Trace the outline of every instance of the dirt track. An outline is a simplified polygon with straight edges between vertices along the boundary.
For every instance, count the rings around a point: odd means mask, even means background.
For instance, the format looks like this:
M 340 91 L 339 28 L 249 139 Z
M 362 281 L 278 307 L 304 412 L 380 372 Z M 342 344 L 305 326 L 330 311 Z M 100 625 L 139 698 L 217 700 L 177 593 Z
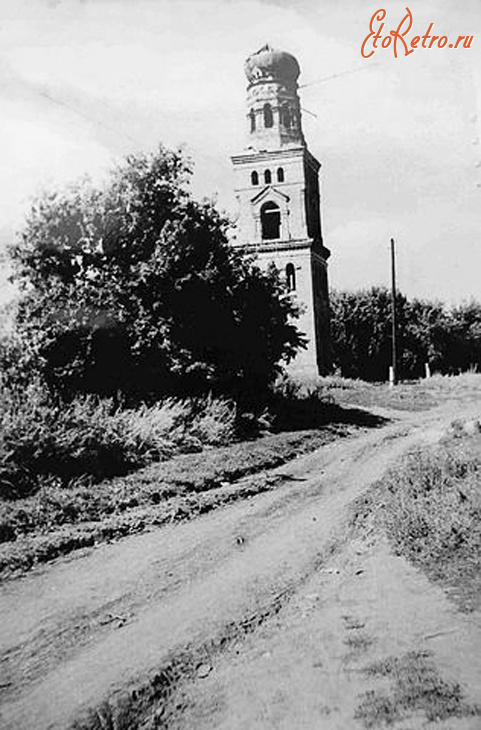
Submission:
M 441 591 L 401 560 L 392 556 L 382 540 L 351 539 L 348 506 L 364 492 L 401 453 L 418 442 L 439 440 L 452 419 L 467 412 L 465 405 L 447 404 L 424 414 L 400 414 L 388 425 L 330 445 L 277 469 L 286 479 L 275 491 L 229 506 L 186 524 L 161 529 L 97 548 L 5 584 L 0 590 L 1 728 L 22 730 L 79 727 L 143 727 L 224 728 L 355 728 L 356 697 L 367 688 L 359 670 L 365 658 L 418 648 L 421 640 L 438 658 L 441 670 L 461 683 L 471 702 L 481 685 L 481 653 L 479 616 L 458 616 Z M 479 716 L 437 724 L 437 728 L 480 728 Z M 408 728 L 427 727 L 414 717 Z

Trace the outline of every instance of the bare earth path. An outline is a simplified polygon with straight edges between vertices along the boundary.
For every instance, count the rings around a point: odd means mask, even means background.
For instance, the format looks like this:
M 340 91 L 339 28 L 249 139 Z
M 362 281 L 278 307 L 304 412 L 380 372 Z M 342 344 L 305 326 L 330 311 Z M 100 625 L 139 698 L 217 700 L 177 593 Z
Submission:
M 459 615 L 441 590 L 399 558 L 393 557 L 382 540 L 348 539 L 348 507 L 355 500 L 405 451 L 419 442 L 436 442 L 455 417 L 481 413 L 481 404 L 448 403 L 429 412 L 397 414 L 397 420 L 384 427 L 327 446 L 275 470 L 286 478 L 278 489 L 223 508 L 185 524 L 164 528 L 91 550 L 85 554 L 58 562 L 0 587 L 0 727 L 20 730 L 79 727 L 117 728 L 153 727 L 214 728 L 362 728 L 355 716 L 359 695 L 371 686 L 360 669 L 367 660 L 425 647 L 435 654 L 440 672 L 461 684 L 470 703 L 481 690 L 481 623 L 478 614 Z M 438 728 L 480 729 L 480 718 L 472 716 L 437 724 Z M 169 693 L 178 702 L 165 705 L 165 676 L 180 680 Z M 398 726 L 404 730 L 431 726 L 421 717 Z

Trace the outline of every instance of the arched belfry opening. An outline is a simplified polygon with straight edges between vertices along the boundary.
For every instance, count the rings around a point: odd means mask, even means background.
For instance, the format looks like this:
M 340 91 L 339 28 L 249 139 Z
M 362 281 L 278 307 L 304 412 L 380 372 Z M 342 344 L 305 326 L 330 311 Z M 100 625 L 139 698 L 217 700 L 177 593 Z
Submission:
M 281 224 L 281 212 L 278 206 L 273 202 L 266 202 L 261 207 L 261 220 L 262 240 L 275 240 L 280 238 Z
M 321 230 L 319 176 L 320 164 L 309 151 L 303 133 L 298 81 L 301 71 L 297 59 L 289 53 L 266 45 L 248 57 L 245 63 L 247 82 L 247 136 L 245 150 L 232 157 L 236 178 L 236 193 L 239 204 L 238 230 L 235 244 L 256 257 L 259 266 L 266 269 L 273 263 L 294 300 L 300 304 L 300 317 L 294 324 L 306 336 L 307 348 L 298 353 L 287 369 L 312 375 L 329 372 L 329 324 L 327 263 L 330 253 L 324 245 Z

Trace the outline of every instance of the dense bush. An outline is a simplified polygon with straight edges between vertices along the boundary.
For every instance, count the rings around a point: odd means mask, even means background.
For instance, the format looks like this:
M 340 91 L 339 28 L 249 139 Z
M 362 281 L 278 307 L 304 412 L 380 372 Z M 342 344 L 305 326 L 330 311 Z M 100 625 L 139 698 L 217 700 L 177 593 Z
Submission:
M 399 292 L 396 299 L 397 327 L 398 374 L 404 378 L 418 378 L 424 375 L 426 362 L 435 371 L 445 374 L 453 374 L 473 369 L 481 369 L 481 304 L 474 302 L 451 309 L 438 302 L 409 300 Z M 392 335 L 391 330 L 391 294 L 387 289 L 376 287 L 371 289 L 353 292 L 333 292 L 331 296 L 331 331 L 333 363 L 342 376 L 373 381 L 386 380 L 391 362 Z
M 68 398 L 80 392 L 113 396 L 119 392 L 133 399 L 204 394 L 211 391 L 231 395 L 260 392 L 276 377 L 280 363 L 290 361 L 303 341 L 292 322 L 297 310 L 290 297 L 283 297 L 284 288 L 274 268 L 265 273 L 243 257 L 228 240 L 229 223 L 208 203 L 197 203 L 188 191 L 189 164 L 180 154 L 160 149 L 157 154 L 132 156 L 114 171 L 109 182 L 100 190 L 86 181 L 61 192 L 41 195 L 31 209 L 21 239 L 10 249 L 15 280 L 22 291 L 14 324 L 29 366 L 37 368 L 53 390 Z

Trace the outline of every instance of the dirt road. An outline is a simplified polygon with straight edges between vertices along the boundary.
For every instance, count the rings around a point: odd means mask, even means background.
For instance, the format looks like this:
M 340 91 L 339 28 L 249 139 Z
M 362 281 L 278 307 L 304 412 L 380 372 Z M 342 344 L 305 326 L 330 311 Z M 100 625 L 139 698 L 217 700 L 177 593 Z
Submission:
M 185 524 L 161 529 L 90 550 L 7 583 L 0 590 L 0 726 L 6 730 L 45 730 L 49 728 L 310 728 L 360 728 L 359 702 L 374 680 L 360 671 L 367 660 L 424 648 L 434 654 L 440 673 L 461 684 L 469 703 L 481 687 L 481 628 L 479 616 L 458 614 L 442 592 L 400 558 L 393 557 L 383 539 L 352 534 L 349 506 L 406 450 L 421 441 L 435 442 L 460 412 L 460 405 L 446 404 L 423 414 L 399 414 L 388 425 L 332 444 L 275 470 L 285 476 L 278 489 L 221 509 Z M 437 728 L 480 728 L 480 718 L 467 714 Z M 403 730 L 430 726 L 423 717 L 414 717 Z

